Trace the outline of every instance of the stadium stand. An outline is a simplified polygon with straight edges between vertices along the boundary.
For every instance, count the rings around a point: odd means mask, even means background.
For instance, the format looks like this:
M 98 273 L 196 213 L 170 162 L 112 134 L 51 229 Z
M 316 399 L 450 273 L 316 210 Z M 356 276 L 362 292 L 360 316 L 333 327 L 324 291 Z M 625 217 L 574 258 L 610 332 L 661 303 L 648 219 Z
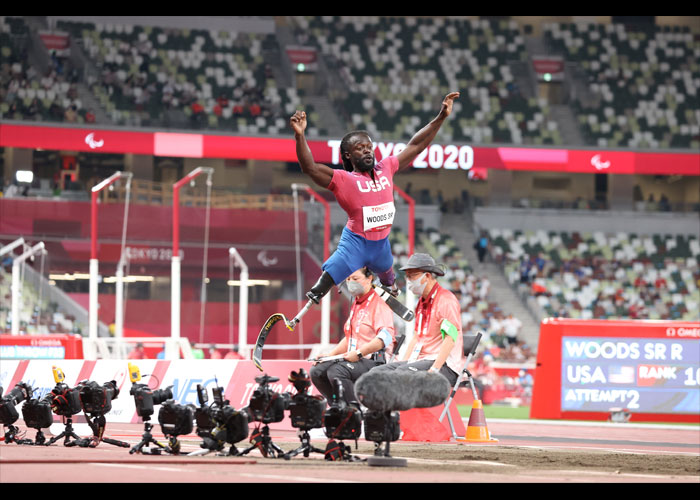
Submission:
M 491 229 L 490 234 L 493 243 L 491 251 L 495 261 L 501 263 L 509 281 L 526 299 L 535 304 L 541 317 L 552 316 L 579 318 L 695 320 L 700 312 L 700 246 L 697 235 L 675 235 L 665 234 L 639 235 L 630 233 L 604 234 L 600 232 L 581 234 L 577 232 L 525 232 L 509 229 Z
M 22 297 L 20 313 L 20 326 L 19 330 L 21 334 L 80 333 L 87 326 L 77 321 L 75 316 L 67 312 L 56 303 L 50 300 L 44 290 L 42 294 L 36 285 L 25 279 L 22 283 Z M 4 267 L 0 267 L 0 327 L 0 331 L 10 331 L 12 327 L 11 299 L 11 287 L 12 275 Z M 44 284 L 42 288 L 47 288 Z
M 436 140 L 444 141 L 468 141 L 481 143 L 562 144 L 557 125 L 548 116 L 548 109 L 545 99 L 525 98 L 518 88 L 508 62 L 525 60 L 527 56 L 523 39 L 517 24 L 511 21 L 432 19 L 397 17 L 306 16 L 294 17 L 301 42 L 317 46 L 335 69 L 340 72 L 348 88 L 347 94 L 338 97 L 338 103 L 351 127 L 365 129 L 385 140 L 396 140 L 408 138 L 434 116 L 444 95 L 455 89 L 464 89 L 465 95 L 454 105 L 463 118 L 443 126 Z
M 572 103 L 589 144 L 597 146 L 648 148 L 700 148 L 700 103 L 697 90 L 700 85 L 700 40 L 690 32 L 689 27 L 632 26 L 621 24 L 603 24 L 552 23 L 545 26 L 544 37 L 550 47 L 570 61 L 580 64 L 589 77 L 588 86 L 594 97 L 590 102 L 577 97 Z
M 84 83 L 105 113 L 107 124 L 190 128 L 270 135 L 286 133 L 289 114 L 302 105 L 310 118 L 309 136 L 327 136 L 328 130 L 319 126 L 319 111 L 305 99 L 305 90 L 275 78 L 265 55 L 274 53 L 277 61 L 285 46 L 275 34 L 59 20 L 55 25 L 81 46 L 95 72 L 82 79 L 68 60 L 51 54 L 52 70 L 39 76 L 25 58 L 29 27 L 21 17 L 3 17 L 0 26 L 3 94 L 0 98 L 0 113 L 6 118 L 50 121 L 95 122 L 95 111 L 77 96 L 76 84 Z M 547 99 L 520 87 L 512 69 L 513 64 L 528 64 L 534 54 L 527 49 L 524 28 L 512 20 L 361 16 L 289 16 L 300 45 L 316 46 L 326 61 L 326 68 L 343 80 L 346 91 L 328 93 L 345 128 L 364 128 L 385 140 L 405 140 L 434 115 L 444 94 L 456 88 L 464 91 L 456 105 L 461 118 L 443 127 L 436 141 L 494 144 L 563 145 L 561 126 Z M 570 95 L 569 103 L 588 146 L 686 148 L 700 148 L 700 116 L 697 89 L 700 85 L 700 43 L 688 27 L 660 26 L 644 28 L 621 24 L 551 23 L 544 25 L 543 39 L 549 52 L 563 55 L 567 62 L 579 65 L 586 73 L 588 96 Z
M 167 110 L 181 110 L 187 120 L 184 124 L 187 128 L 223 129 L 234 132 L 274 134 L 286 126 L 285 117 L 297 108 L 300 100 L 295 88 L 278 88 L 269 68 L 264 61 L 263 52 L 279 50 L 273 35 L 211 30 L 164 28 L 159 27 L 58 21 L 57 26 L 83 42 L 85 50 L 99 72 L 99 77 L 88 83 L 115 123 L 152 126 L 167 124 Z
M 0 22 L 0 54 L 2 55 L 0 67 L 0 116 L 20 120 L 26 119 L 31 120 L 83 123 L 88 111 L 83 105 L 77 94 L 76 85 L 76 74 L 70 71 L 63 58 L 51 54 L 50 65 L 45 74 L 41 75 L 27 59 L 27 43 L 29 28 L 23 19 L 18 17 L 1 17 Z

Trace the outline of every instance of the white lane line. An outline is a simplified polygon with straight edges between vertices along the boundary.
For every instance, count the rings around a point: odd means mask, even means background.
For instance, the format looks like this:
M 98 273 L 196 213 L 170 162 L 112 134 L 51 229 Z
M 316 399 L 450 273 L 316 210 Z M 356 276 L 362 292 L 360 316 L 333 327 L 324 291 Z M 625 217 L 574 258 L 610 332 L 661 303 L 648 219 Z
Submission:
M 326 478 L 317 478 L 298 476 L 275 475 L 269 474 L 262 474 L 242 473 L 238 475 L 245 477 L 249 477 L 257 479 L 277 479 L 285 481 L 311 482 L 326 483 L 355 483 L 360 481 L 342 480 L 337 480 Z
M 665 455 L 673 455 L 698 456 L 698 453 L 661 450 L 640 450 L 621 448 L 620 449 L 612 447 L 574 446 L 570 446 L 564 445 L 560 446 L 552 445 L 508 445 L 508 446 L 517 448 L 538 449 L 562 449 L 566 450 L 570 449 L 574 450 L 594 450 L 636 455 L 648 455 L 652 454 Z
M 414 458 L 407 458 L 408 462 L 431 464 L 459 465 L 469 465 L 476 464 L 496 466 L 512 467 L 515 465 L 491 461 L 471 460 L 466 459 L 461 461 L 453 460 L 426 459 Z M 400 458 L 399 456 L 394 458 Z
M 143 465 L 119 464 L 97 463 L 89 463 L 89 465 L 106 467 L 123 468 L 136 469 L 140 470 L 144 470 Z M 150 465 L 146 467 L 149 470 L 154 470 L 170 472 L 183 472 L 187 470 L 183 468 L 177 468 L 158 466 L 150 466 Z

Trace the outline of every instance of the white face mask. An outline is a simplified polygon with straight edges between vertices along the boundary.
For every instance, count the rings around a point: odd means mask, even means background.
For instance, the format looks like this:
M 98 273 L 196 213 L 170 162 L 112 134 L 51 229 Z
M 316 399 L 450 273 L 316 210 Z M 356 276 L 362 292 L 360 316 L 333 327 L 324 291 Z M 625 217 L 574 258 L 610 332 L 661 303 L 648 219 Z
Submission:
M 365 292 L 365 287 L 360 283 L 356 281 L 348 280 L 347 283 L 347 287 L 350 294 L 354 296 L 360 296 L 364 294 Z
M 427 279 L 425 283 L 421 283 L 421 281 L 425 275 L 424 274 L 414 280 L 407 279 L 407 283 L 410 291 L 417 296 L 421 296 L 427 284 Z

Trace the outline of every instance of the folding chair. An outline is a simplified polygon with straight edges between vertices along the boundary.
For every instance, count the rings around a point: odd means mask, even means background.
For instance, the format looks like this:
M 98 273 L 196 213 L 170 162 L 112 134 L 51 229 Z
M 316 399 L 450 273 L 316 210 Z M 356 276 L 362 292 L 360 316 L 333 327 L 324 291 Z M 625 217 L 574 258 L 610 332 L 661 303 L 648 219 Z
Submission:
M 405 339 L 405 334 L 398 334 L 400 335 L 396 335 L 396 346 L 392 353 L 391 358 L 386 362 L 393 362 L 395 358 L 398 354 L 401 347 Z
M 474 335 L 463 335 L 463 351 L 466 356 L 466 360 L 455 384 L 448 398 L 444 404 L 444 409 L 439 418 L 441 424 L 446 414 L 454 440 L 458 438 L 451 416 L 449 412 L 449 407 L 459 387 L 465 376 L 471 387 L 474 400 L 479 399 L 473 380 L 472 374 L 468 371 L 468 366 L 476 352 L 479 343 L 483 335 L 482 331 Z

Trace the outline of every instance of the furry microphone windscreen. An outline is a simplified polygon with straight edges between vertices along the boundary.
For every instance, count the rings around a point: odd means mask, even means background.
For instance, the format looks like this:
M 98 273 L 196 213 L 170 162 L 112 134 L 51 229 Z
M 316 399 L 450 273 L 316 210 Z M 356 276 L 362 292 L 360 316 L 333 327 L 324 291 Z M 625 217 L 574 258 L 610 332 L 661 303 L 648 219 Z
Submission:
M 355 391 L 361 403 L 369 409 L 379 411 L 402 411 L 414 408 L 426 408 L 436 406 L 444 402 L 448 396 L 451 388 L 447 379 L 438 373 L 433 373 L 425 371 L 415 371 L 408 369 L 389 370 L 379 367 L 371 370 L 359 378 L 355 384 Z

